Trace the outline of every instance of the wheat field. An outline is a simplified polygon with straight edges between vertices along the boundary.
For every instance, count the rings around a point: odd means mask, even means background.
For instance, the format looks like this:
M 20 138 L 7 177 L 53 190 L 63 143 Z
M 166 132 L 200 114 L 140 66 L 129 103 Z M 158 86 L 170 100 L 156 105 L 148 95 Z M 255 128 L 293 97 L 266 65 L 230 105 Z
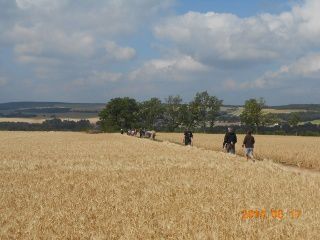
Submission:
M 318 137 L 283 136 L 276 136 L 258 135 L 254 136 L 256 141 L 255 148 L 255 157 L 260 160 L 269 159 L 280 163 L 284 163 L 301 167 L 320 170 L 320 138 Z M 220 134 L 194 134 L 194 138 L 193 145 L 201 148 L 210 149 L 216 151 L 223 151 L 222 147 L 224 135 Z M 183 138 L 183 134 L 179 133 L 158 133 L 157 136 L 158 140 L 168 141 L 176 143 L 182 143 Z M 237 154 L 243 156 L 245 151 L 242 148 L 242 143 L 245 136 L 243 135 L 238 135 L 238 142 L 236 146 L 236 150 Z
M 0 239 L 318 239 L 320 232 L 320 174 L 304 172 L 292 172 L 271 161 L 248 162 L 243 158 L 193 147 L 186 147 L 167 142 L 159 142 L 116 134 L 99 134 L 43 132 L 0 132 L 1 141 L 0 148 Z M 256 215 L 252 213 L 257 210 L 264 214 Z

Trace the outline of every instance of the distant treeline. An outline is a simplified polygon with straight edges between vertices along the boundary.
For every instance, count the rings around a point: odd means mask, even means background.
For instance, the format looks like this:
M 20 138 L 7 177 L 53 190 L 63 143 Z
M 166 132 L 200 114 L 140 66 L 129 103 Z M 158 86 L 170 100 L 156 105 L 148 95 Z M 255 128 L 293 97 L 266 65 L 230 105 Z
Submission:
M 87 131 L 93 128 L 93 125 L 87 120 L 72 121 L 66 120 L 62 121 L 61 119 L 54 119 L 50 120 L 47 120 L 42 123 L 36 123 L 14 122 L 0 122 L 0 130 L 11 131 Z
M 76 121 L 62 120 L 56 118 L 54 113 L 81 112 L 89 113 L 86 109 L 82 109 L 85 105 L 75 104 L 51 103 L 16 103 L 0 104 L 0 110 L 4 109 L 0 116 L 5 117 L 17 117 L 34 116 L 43 113 L 47 113 L 55 119 L 42 122 L 44 123 L 4 122 L 0 123 L 0 130 L 19 131 L 82 131 L 93 130 L 96 132 L 119 132 L 120 130 L 141 129 L 154 130 L 158 132 L 182 132 L 187 128 L 195 132 L 208 133 L 225 133 L 227 126 L 233 126 L 238 133 L 244 133 L 248 130 L 252 130 L 256 133 L 262 134 L 320 136 L 320 126 L 309 123 L 320 118 L 320 113 L 316 110 L 320 105 L 288 105 L 287 108 L 297 110 L 300 112 L 284 113 L 269 113 L 262 110 L 267 108 L 264 99 L 250 99 L 246 101 L 242 108 L 242 112 L 238 113 L 238 106 L 223 106 L 228 108 L 221 109 L 223 101 L 214 96 L 209 95 L 207 91 L 196 93 L 193 99 L 189 102 L 184 102 L 180 96 L 169 96 L 164 102 L 157 98 L 153 98 L 141 102 L 129 97 L 111 99 L 99 113 L 100 120 L 95 126 L 87 120 Z M 92 112 L 97 112 L 100 105 L 96 104 L 92 104 L 93 107 Z M 11 111 L 16 107 L 25 107 L 22 109 Z M 283 109 L 287 109 L 281 106 L 274 108 Z M 309 108 L 308 112 L 303 108 Z M 300 125 L 302 122 L 307 124 Z
M 214 96 L 210 96 L 207 92 L 201 92 L 196 94 L 193 100 L 188 103 L 183 103 L 181 96 L 169 96 L 164 103 L 160 99 L 154 98 L 143 102 L 139 102 L 134 99 L 128 97 L 111 99 L 106 105 L 105 109 L 99 114 L 100 120 L 98 124 L 103 132 L 114 132 L 131 129 L 150 129 L 162 132 L 181 132 L 188 128 L 194 132 L 209 133 L 225 133 L 228 126 L 233 126 L 238 133 L 245 133 L 249 130 L 253 130 L 255 133 L 273 135 L 291 135 L 320 136 L 320 127 L 309 122 L 315 119 L 320 119 L 320 112 L 305 112 L 281 114 L 266 113 L 262 110 L 266 108 L 264 99 L 250 99 L 245 102 L 242 113 L 238 116 L 233 115 L 229 112 L 225 111 L 221 111 L 222 101 Z M 224 124 L 217 126 L 215 125 L 217 121 Z M 310 123 L 298 125 L 302 121 Z
M 94 129 L 100 131 L 96 127 L 87 120 L 73 121 L 64 120 L 56 119 L 51 120 L 47 120 L 42 123 L 36 123 L 14 122 L 0 122 L 0 131 L 73 131 L 77 132 L 93 130 Z M 309 123 L 304 125 L 292 126 L 286 124 L 279 126 L 269 127 L 265 127 L 261 126 L 259 129 L 259 134 L 264 135 L 283 135 L 316 136 L 320 136 L 320 126 Z M 216 126 L 212 128 L 208 127 L 205 131 L 206 133 L 217 134 L 222 134 L 226 132 L 226 126 Z M 238 134 L 244 134 L 249 128 L 245 126 L 231 125 L 229 126 L 233 127 Z M 193 129 L 195 133 L 203 133 L 203 129 Z M 157 131 L 162 132 L 166 132 L 167 128 L 158 128 Z M 181 128 L 179 129 L 175 129 L 175 132 L 181 132 L 184 130 Z
M 300 112 L 285 114 L 286 113 L 281 113 L 275 114 L 276 116 L 277 117 L 282 120 L 287 122 L 288 121 L 289 121 L 293 114 L 298 116 L 300 121 L 303 122 L 307 122 L 320 119 L 320 112 L 317 112 L 311 111 L 309 112 Z

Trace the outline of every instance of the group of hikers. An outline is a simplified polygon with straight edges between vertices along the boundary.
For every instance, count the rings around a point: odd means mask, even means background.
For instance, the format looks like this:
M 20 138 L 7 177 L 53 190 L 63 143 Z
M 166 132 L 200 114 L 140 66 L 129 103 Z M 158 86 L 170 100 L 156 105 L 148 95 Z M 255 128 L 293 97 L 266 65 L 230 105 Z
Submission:
M 227 132 L 225 135 L 223 143 L 223 148 L 227 153 L 234 154 L 236 153 L 235 147 L 237 142 L 237 136 L 233 129 L 234 128 L 229 127 Z M 242 147 L 245 149 L 245 154 L 247 158 L 247 160 L 252 159 L 253 159 L 253 153 L 255 141 L 255 139 L 252 135 L 252 131 L 248 131 L 243 141 Z M 191 145 L 192 145 L 193 139 L 193 133 L 188 129 L 187 128 L 184 132 L 184 137 L 183 141 L 186 146 Z
M 151 139 L 155 140 L 156 134 L 156 132 L 154 131 L 149 131 L 145 129 L 144 129 L 140 128 L 142 129 L 137 130 L 139 129 L 130 129 L 127 131 L 127 135 L 130 136 L 137 136 L 139 133 L 139 137 L 142 138 L 153 138 Z M 122 128 L 120 132 L 122 134 L 124 134 L 124 130 Z
M 233 128 L 229 127 L 225 135 L 223 143 L 223 148 L 227 153 L 234 154 L 236 153 L 235 147 L 237 142 L 237 136 Z M 252 135 L 252 131 L 248 131 L 243 141 L 242 147 L 245 149 L 245 154 L 247 158 L 248 159 L 246 160 L 253 159 L 253 152 L 255 143 L 255 139 Z M 156 131 L 150 131 L 140 128 L 142 129 L 129 129 L 126 133 L 130 136 L 136 136 L 139 134 L 140 139 L 141 138 L 152 138 L 154 141 L 156 136 Z M 183 143 L 187 146 L 192 146 L 193 142 L 193 133 L 189 129 L 185 129 L 184 134 Z M 121 134 L 124 134 L 125 132 L 122 128 L 121 130 Z

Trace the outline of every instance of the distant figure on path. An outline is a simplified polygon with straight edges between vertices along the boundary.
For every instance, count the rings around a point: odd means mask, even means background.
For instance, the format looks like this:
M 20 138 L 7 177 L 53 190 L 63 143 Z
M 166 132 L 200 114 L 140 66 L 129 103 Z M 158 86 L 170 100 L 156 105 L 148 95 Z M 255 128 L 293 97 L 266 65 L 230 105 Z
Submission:
M 122 128 L 120 132 L 123 136 L 124 133 L 124 130 Z
M 157 133 L 153 130 L 151 131 L 146 131 L 144 137 L 147 138 L 152 138 L 150 139 L 155 140 L 156 134 Z
M 187 128 L 184 132 L 184 143 L 187 147 L 187 145 L 192 145 L 193 135 L 193 133 L 188 129 Z
M 144 137 L 145 133 L 145 132 L 141 127 L 139 131 L 139 136 L 140 138 Z
M 227 153 L 234 154 L 235 154 L 235 145 L 237 142 L 237 137 L 234 131 L 231 127 L 229 127 L 227 133 L 225 135 L 223 144 L 223 148 L 226 149 Z
M 248 131 L 247 134 L 244 139 L 242 147 L 245 147 L 245 152 L 247 159 L 247 160 L 252 159 L 253 159 L 253 153 L 255 141 L 255 139 L 252 135 L 252 132 L 250 131 Z

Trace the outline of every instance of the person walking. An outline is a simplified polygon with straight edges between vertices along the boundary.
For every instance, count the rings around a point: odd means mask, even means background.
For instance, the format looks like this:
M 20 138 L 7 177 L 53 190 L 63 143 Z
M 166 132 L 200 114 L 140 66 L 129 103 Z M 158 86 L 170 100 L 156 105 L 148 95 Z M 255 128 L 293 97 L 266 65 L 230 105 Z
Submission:
M 145 132 L 144 132 L 142 128 L 140 128 L 139 132 L 139 136 L 140 138 L 144 137 Z
M 191 145 L 192 145 L 193 137 L 193 133 L 188 129 L 187 128 L 184 132 L 184 143 L 186 146 Z
M 229 127 L 227 133 L 225 135 L 223 144 L 223 148 L 226 149 L 227 153 L 234 154 L 235 154 L 235 145 L 237 142 L 237 137 L 234 131 L 231 127 Z
M 247 158 L 247 160 L 252 159 L 253 159 L 253 153 L 255 141 L 255 139 L 252 135 L 252 131 L 248 131 L 247 134 L 244 139 L 242 147 L 245 148 L 245 154 Z

